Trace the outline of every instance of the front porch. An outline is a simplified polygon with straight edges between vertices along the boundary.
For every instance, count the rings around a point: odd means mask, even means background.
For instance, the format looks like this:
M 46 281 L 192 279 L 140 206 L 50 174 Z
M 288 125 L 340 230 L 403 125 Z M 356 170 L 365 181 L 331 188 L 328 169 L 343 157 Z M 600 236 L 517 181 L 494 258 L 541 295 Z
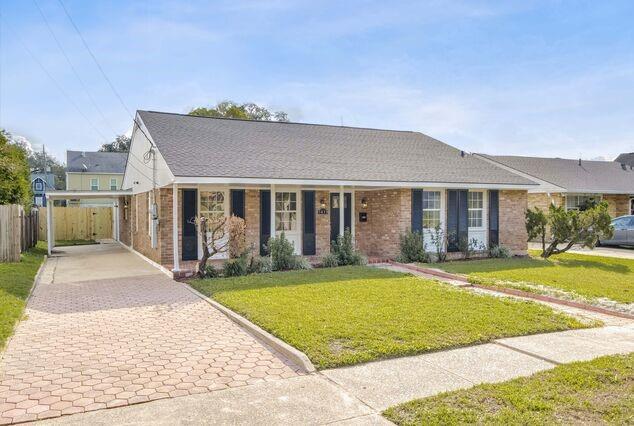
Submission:
M 192 218 L 199 216 L 207 217 L 236 215 L 245 219 L 247 240 L 255 254 L 267 255 L 266 244 L 271 235 L 279 236 L 283 232 L 295 247 L 296 254 L 308 257 L 315 264 L 330 251 L 331 241 L 349 229 L 358 249 L 371 260 L 382 261 L 396 258 L 399 253 L 399 236 L 412 229 L 422 231 L 426 237 L 427 249 L 433 252 L 430 235 L 437 225 L 445 235 L 455 234 L 478 242 L 483 247 L 499 243 L 507 245 L 516 253 L 525 252 L 526 244 L 523 217 L 526 206 L 526 191 L 482 188 L 457 189 L 442 187 L 411 188 L 403 187 L 276 185 L 202 184 L 175 184 L 148 192 L 133 195 L 129 203 L 132 248 L 178 274 L 192 272 L 202 252 L 201 241 Z M 156 200 L 157 216 L 149 215 L 153 200 Z M 450 244 L 447 251 L 458 251 L 457 244 Z

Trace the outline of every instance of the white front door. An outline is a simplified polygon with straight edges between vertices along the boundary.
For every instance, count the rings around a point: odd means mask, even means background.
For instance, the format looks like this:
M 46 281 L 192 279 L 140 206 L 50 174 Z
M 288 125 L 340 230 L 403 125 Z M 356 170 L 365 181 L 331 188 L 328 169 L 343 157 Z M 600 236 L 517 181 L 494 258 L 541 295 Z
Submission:
M 281 191 L 275 193 L 275 234 L 278 238 L 284 231 L 285 237 L 295 246 L 295 254 L 301 255 L 301 229 L 299 221 L 300 202 L 298 192 L 291 192 Z
M 206 217 L 209 221 L 210 228 L 215 221 L 220 220 L 224 217 L 228 217 L 229 213 L 228 194 L 226 190 L 209 190 L 203 189 L 199 191 L 199 208 L 200 216 Z M 212 256 L 212 259 L 224 259 L 228 257 L 228 255 L 225 251 Z M 220 247 L 226 244 L 228 237 L 226 234 L 221 240 L 217 242 L 216 247 Z M 202 240 L 199 236 L 199 258 L 202 257 Z M 208 232 L 208 239 L 211 239 L 211 232 Z

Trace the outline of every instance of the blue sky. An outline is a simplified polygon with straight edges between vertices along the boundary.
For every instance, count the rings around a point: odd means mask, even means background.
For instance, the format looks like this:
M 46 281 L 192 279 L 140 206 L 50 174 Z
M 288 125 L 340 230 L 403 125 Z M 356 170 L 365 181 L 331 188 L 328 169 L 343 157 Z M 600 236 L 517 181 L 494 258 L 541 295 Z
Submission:
M 292 121 L 421 131 L 469 152 L 613 159 L 619 152 L 634 150 L 634 1 L 621 1 L 343 1 L 232 0 L 228 1 L 102 1 L 62 0 L 130 110 L 145 109 L 179 112 L 223 100 L 250 101 L 288 112 Z M 0 125 L 38 145 L 43 143 L 62 160 L 66 149 L 95 150 L 102 142 L 130 129 L 132 121 L 97 70 L 56 0 L 37 0 L 70 59 L 106 118 L 95 109 L 50 35 L 33 0 L 1 0 Z M 23 48 L 24 42 L 88 119 L 76 110 Z

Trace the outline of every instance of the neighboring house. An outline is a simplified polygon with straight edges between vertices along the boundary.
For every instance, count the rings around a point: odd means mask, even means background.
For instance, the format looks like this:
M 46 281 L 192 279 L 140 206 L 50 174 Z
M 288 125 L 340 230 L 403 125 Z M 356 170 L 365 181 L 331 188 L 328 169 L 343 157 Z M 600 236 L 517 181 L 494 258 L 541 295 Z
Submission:
M 358 248 L 368 256 L 381 259 L 394 258 L 399 254 L 399 236 L 409 230 L 424 230 L 430 251 L 430 231 L 437 225 L 449 236 L 448 252 L 458 252 L 459 240 L 475 239 L 485 246 L 503 244 L 519 255 L 527 252 L 527 239 L 524 221 L 528 190 L 538 186 L 535 182 L 417 132 L 383 130 L 337 126 L 211 118 L 139 110 L 133 131 L 130 154 L 122 189 L 131 189 L 133 196 L 120 198 L 120 240 L 152 260 L 177 272 L 182 261 L 194 261 L 201 256 L 201 243 L 192 219 L 198 216 L 215 217 L 233 214 L 245 218 L 247 240 L 260 254 L 265 254 L 268 238 L 283 233 L 293 242 L 297 255 L 320 256 L 330 251 L 330 242 L 347 228 L 351 230 Z
M 634 167 L 634 152 L 630 152 L 632 153 L 623 153 L 618 156 L 614 161 L 618 163 L 627 165 L 628 166 Z
M 634 214 L 634 171 L 631 166 L 611 161 L 595 161 L 554 158 L 525 157 L 517 156 L 495 156 L 479 154 L 477 155 L 505 168 L 510 171 L 514 171 L 527 178 L 533 179 L 540 184 L 537 188 L 529 190 L 528 199 L 529 207 L 547 208 L 551 203 L 564 206 L 568 209 L 577 209 L 591 200 L 607 202 L 610 215 L 614 217 L 630 214 Z
M 40 207 L 46 207 L 46 198 L 45 196 L 47 192 L 55 191 L 54 181 L 55 177 L 52 173 L 31 172 L 31 184 L 33 195 L 33 205 Z
M 128 153 L 72 151 L 68 150 L 67 155 L 66 190 L 71 191 L 77 190 L 82 191 L 115 191 L 121 189 Z M 72 199 L 68 201 L 68 206 L 80 206 L 84 207 L 93 206 L 109 206 L 113 204 L 113 199 L 103 198 L 105 199 Z

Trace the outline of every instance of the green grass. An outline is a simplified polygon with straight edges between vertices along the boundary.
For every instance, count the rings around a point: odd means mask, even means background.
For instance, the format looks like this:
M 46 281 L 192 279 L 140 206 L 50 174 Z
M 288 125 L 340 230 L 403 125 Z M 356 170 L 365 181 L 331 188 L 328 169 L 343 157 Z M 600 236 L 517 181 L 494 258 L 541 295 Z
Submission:
M 521 378 L 497 384 L 484 384 L 468 389 L 444 393 L 436 396 L 409 402 L 390 408 L 382 414 L 397 425 L 447 425 L 470 424 L 520 425 L 565 424 L 634 424 L 634 354 L 602 357 L 591 361 L 568 364 L 525 378 Z
M 439 268 L 448 272 L 467 275 L 471 278 L 484 280 L 484 282 L 507 281 L 540 284 L 569 292 L 573 292 L 586 298 L 592 299 L 604 297 L 620 303 L 634 303 L 634 260 L 587 255 L 566 253 L 554 256 L 546 260 L 539 257 L 537 251 L 530 251 L 531 256 L 526 258 L 498 259 L 490 259 L 452 262 L 422 266 Z M 504 285 L 504 282 L 496 282 L 497 285 Z
M 8 338 L 12 335 L 14 327 L 22 315 L 25 305 L 25 301 L 33 284 L 35 275 L 46 253 L 44 246 L 45 243 L 39 242 L 37 246 L 22 254 L 20 262 L 14 263 L 0 263 L 0 349 L 3 348 Z
M 306 354 L 318 368 L 327 368 L 484 342 L 503 337 L 584 327 L 577 319 L 555 312 L 543 305 L 480 295 L 434 281 L 424 280 L 413 276 L 370 267 L 341 267 L 254 275 L 245 277 L 203 280 L 195 280 L 190 283 L 193 287 L 247 318 Z
M 94 240 L 80 240 L 74 239 L 76 240 L 56 240 L 55 244 L 57 248 L 58 247 L 66 246 L 85 245 L 89 245 L 96 244 L 98 243 Z

